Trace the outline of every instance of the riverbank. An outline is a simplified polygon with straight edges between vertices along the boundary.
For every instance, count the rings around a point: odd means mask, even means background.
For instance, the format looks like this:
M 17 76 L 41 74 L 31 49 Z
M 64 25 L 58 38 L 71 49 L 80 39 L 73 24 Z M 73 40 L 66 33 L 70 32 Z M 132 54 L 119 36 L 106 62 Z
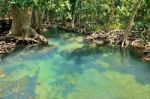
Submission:
M 41 29 L 40 29 L 43 33 L 50 30 L 52 28 L 57 28 L 64 31 L 70 32 L 83 34 L 85 36 L 84 41 L 86 42 L 100 44 L 98 45 L 116 46 L 121 47 L 121 44 L 123 39 L 123 35 L 125 31 L 123 30 L 112 30 L 108 32 L 101 31 L 95 32 L 89 31 L 85 26 L 81 26 L 79 25 L 75 27 L 70 27 L 72 26 L 68 23 L 52 23 L 48 22 L 44 24 L 43 25 Z M 150 61 L 150 34 L 146 31 L 132 31 L 129 35 L 128 40 L 129 46 L 130 48 L 130 46 L 140 50 L 140 54 L 141 52 L 143 54 L 142 58 L 147 61 Z M 30 39 L 25 39 L 13 37 L 9 37 L 7 33 L 8 33 L 8 31 L 6 32 L 0 33 L 1 34 L 0 41 L 0 55 L 12 52 L 18 45 L 27 45 L 31 44 L 33 45 L 37 45 L 38 41 Z M 11 19 L 10 22 L 8 21 L 5 22 L 9 22 L 9 26 L 12 20 Z M 7 26 L 7 28 L 11 28 L 10 27 Z M 1 30 L 3 30 L 2 28 Z
M 57 28 L 64 31 L 69 32 L 79 33 L 84 35 L 85 37 L 85 42 L 95 43 L 100 45 L 115 46 L 121 47 L 121 44 L 123 39 L 123 35 L 125 31 L 126 30 L 112 30 L 108 32 L 102 31 L 94 32 L 90 31 L 89 32 L 87 28 L 80 26 L 79 25 L 73 28 L 71 26 L 69 23 L 64 24 L 62 23 L 47 23 L 43 25 L 43 29 L 41 30 L 46 30 L 52 28 Z M 150 31 L 131 31 L 128 38 L 128 45 L 129 43 L 128 47 L 132 47 L 139 50 L 142 55 L 143 55 L 142 58 L 143 59 L 147 61 L 150 61 L 150 33 L 149 33 Z
M 116 46 L 121 47 L 122 42 L 123 38 L 123 35 L 125 31 L 123 30 L 113 30 L 109 32 L 104 32 L 96 33 L 96 32 L 91 34 L 87 36 L 86 36 L 85 40 L 89 42 L 100 44 L 105 45 L 112 46 Z M 142 53 L 143 54 L 142 58 L 147 61 L 150 61 L 150 41 L 148 40 L 149 41 L 144 41 L 143 39 L 144 35 L 145 35 L 149 36 L 146 38 L 150 38 L 150 35 L 145 32 L 136 31 L 132 31 L 129 35 L 128 40 L 128 45 L 129 43 L 128 47 L 132 47 L 139 50 L 141 54 Z
M 0 19 L 0 56 L 2 56 L 8 53 L 10 53 L 14 50 L 19 46 L 33 46 L 40 45 L 44 44 L 42 45 L 47 45 L 48 43 L 48 42 L 44 36 L 43 38 L 43 36 L 36 33 L 35 32 L 34 36 L 30 37 L 15 36 L 11 35 L 10 28 L 11 30 L 12 23 L 12 19 L 8 18 L 2 18 L 4 19 Z

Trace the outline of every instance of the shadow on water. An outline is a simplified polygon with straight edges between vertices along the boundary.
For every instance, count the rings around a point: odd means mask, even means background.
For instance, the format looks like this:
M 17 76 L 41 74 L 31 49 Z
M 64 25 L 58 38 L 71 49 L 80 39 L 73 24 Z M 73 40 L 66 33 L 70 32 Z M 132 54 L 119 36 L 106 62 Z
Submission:
M 116 67 L 112 66 L 110 68 L 114 70 L 121 72 L 119 73 L 124 73 L 133 75 L 135 76 L 137 81 L 145 85 L 150 83 L 150 67 L 149 62 L 142 61 L 140 57 L 141 57 L 141 54 L 136 51 L 137 50 L 131 49 L 125 49 L 114 47 L 110 47 L 95 45 L 97 46 L 90 46 L 86 45 L 82 47 L 75 50 L 70 53 L 67 59 L 68 60 L 74 60 L 77 67 L 79 65 L 77 64 L 82 64 L 83 60 L 85 65 L 86 63 L 86 69 L 91 68 L 95 68 L 101 72 L 104 72 L 108 70 L 102 66 L 97 68 L 97 64 L 95 64 L 91 63 L 94 62 L 96 61 L 94 60 L 98 59 L 102 61 L 112 65 L 116 65 Z M 112 56 L 112 54 L 119 54 L 119 57 Z M 86 58 L 84 61 L 83 57 L 87 57 Z M 115 61 L 117 60 L 118 57 L 119 59 L 119 61 Z
M 141 54 L 136 51 L 137 50 L 131 49 L 121 49 L 121 53 L 120 51 L 121 55 L 122 61 L 124 64 L 125 65 L 129 66 L 128 67 L 124 66 L 126 67 L 122 66 L 120 69 L 120 72 L 124 72 L 135 76 L 137 81 L 144 85 L 149 84 L 150 82 L 150 77 L 147 75 L 150 75 L 150 65 L 149 65 L 150 63 L 143 60 L 142 62 L 141 58 Z M 126 56 L 132 57 L 130 59 L 126 59 Z
M 134 49 L 130 49 L 131 48 L 127 49 L 120 49 L 120 51 L 121 57 L 120 57 L 122 60 L 123 66 L 118 70 L 121 72 L 123 72 L 129 74 L 134 75 L 137 81 L 144 85 L 146 85 L 150 83 L 150 77 L 147 75 L 150 75 L 150 67 L 149 62 L 142 61 L 141 58 L 141 54 Z

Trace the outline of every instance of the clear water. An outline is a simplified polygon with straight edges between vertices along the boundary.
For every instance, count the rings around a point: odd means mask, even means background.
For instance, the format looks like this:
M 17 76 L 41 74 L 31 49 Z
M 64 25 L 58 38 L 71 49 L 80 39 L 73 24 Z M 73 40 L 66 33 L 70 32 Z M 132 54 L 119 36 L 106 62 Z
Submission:
M 150 64 L 140 60 L 137 55 L 137 54 L 130 50 L 123 51 L 117 48 L 102 47 L 94 45 L 84 44 L 82 36 L 78 36 L 73 34 L 65 33 L 57 30 L 49 32 L 50 37 L 49 42 L 50 46 L 42 48 L 36 48 L 24 49 L 7 56 L 0 64 L 0 99 L 150 99 Z M 55 33 L 57 35 L 52 35 Z

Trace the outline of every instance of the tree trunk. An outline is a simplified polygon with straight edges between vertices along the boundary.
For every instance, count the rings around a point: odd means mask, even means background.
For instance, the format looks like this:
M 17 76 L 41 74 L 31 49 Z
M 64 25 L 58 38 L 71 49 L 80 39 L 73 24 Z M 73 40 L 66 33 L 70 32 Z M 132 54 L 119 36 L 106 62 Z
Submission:
M 37 43 L 43 44 L 45 43 L 46 45 L 47 41 L 46 38 L 43 36 L 38 34 L 35 29 L 31 27 L 32 10 L 31 8 L 26 8 L 22 9 L 24 8 L 19 8 L 15 5 L 12 6 L 12 10 L 11 13 L 12 11 L 12 15 L 13 21 L 12 22 L 11 35 L 13 36 L 17 36 L 18 38 L 18 36 L 22 38 L 23 39 L 31 38 L 37 41 L 39 42 Z
M 77 11 L 77 8 L 80 0 L 70 0 L 71 8 L 71 16 L 72 14 L 71 27 L 74 28 L 75 28 L 75 23 Z
M 72 15 L 71 26 L 73 28 L 75 28 L 75 14 Z
M 127 47 L 128 45 L 128 36 L 132 28 L 135 16 L 137 12 L 139 6 L 142 0 L 138 0 L 133 9 L 129 22 L 124 34 L 122 44 L 121 46 L 123 47 Z
M 33 9 L 32 13 L 32 17 L 31 24 L 32 28 L 36 28 L 36 27 L 38 23 L 38 11 L 34 9 Z
M 35 29 L 38 33 L 42 32 L 40 30 L 44 17 L 46 13 L 45 14 L 46 10 L 44 9 L 34 9 L 34 11 L 32 13 L 32 25 L 31 25 L 34 29 L 35 27 Z

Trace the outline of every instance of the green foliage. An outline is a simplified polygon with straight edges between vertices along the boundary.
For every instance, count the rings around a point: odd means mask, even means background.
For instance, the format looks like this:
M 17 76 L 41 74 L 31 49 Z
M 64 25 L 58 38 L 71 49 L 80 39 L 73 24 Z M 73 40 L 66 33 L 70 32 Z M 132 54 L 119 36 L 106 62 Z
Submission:
M 0 17 L 4 17 L 4 16 L 7 12 L 10 7 L 8 3 L 4 0 L 0 0 Z
M 57 20 L 61 20 L 59 21 L 70 19 L 68 20 L 72 20 L 74 16 L 75 18 L 76 25 L 77 24 L 84 24 L 85 26 L 89 26 L 89 29 L 94 30 L 94 29 L 97 30 L 97 28 L 104 30 L 117 29 L 125 29 L 127 25 L 129 19 L 131 15 L 131 13 L 135 3 L 135 0 L 10 0 L 8 1 L 4 0 L 0 0 L 0 16 L 4 16 L 3 15 L 10 10 L 11 5 L 14 4 L 18 6 L 20 8 L 31 7 L 43 9 L 48 9 L 50 13 L 49 15 L 56 19 Z M 150 0 L 143 0 L 143 2 L 141 4 L 135 19 L 133 29 L 136 30 L 146 29 L 150 29 Z
M 143 4 L 141 6 L 135 19 L 135 22 L 134 29 L 138 30 L 145 29 L 145 30 L 150 29 L 150 1 L 148 0 L 144 0 Z
M 19 8 L 33 7 L 38 8 L 48 8 L 49 2 L 51 1 L 47 0 L 11 0 L 7 1 L 5 0 L 1 0 L 0 3 L 0 12 L 1 16 L 3 12 L 4 13 L 8 12 L 11 8 L 12 5 L 15 5 Z

